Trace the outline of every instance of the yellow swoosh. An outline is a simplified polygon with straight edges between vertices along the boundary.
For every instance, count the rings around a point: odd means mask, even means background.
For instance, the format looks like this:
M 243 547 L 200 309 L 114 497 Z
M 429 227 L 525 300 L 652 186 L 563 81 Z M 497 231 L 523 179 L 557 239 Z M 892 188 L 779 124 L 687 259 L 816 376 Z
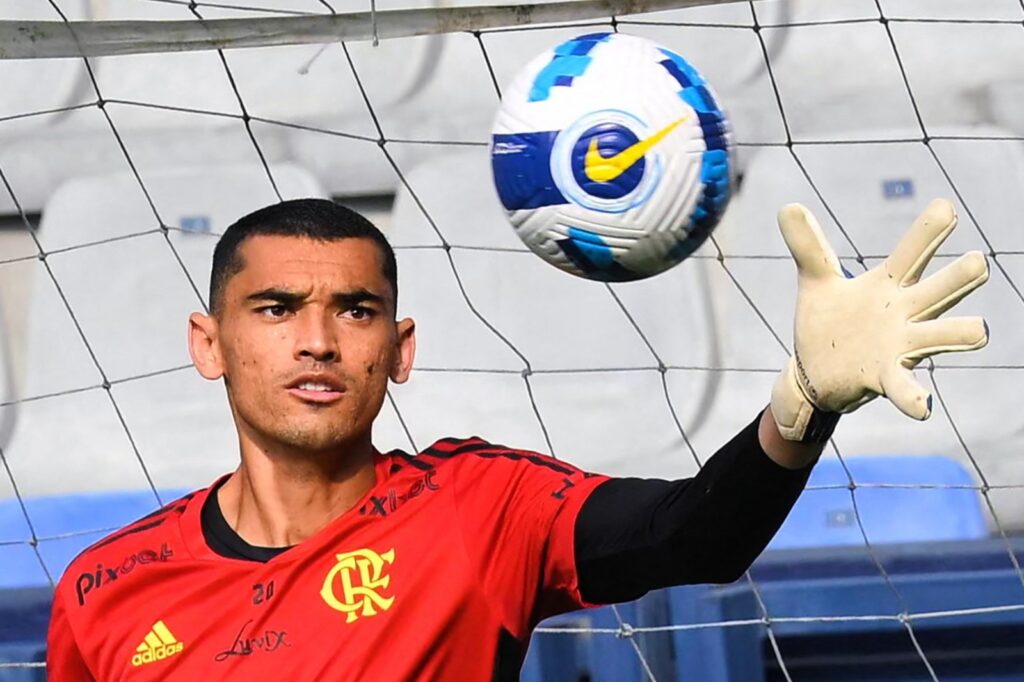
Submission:
M 682 117 L 644 140 L 640 140 L 629 147 L 610 157 L 603 157 L 598 148 L 598 140 L 596 136 L 591 139 L 584 161 L 584 173 L 592 181 L 605 183 L 613 181 L 629 169 L 638 161 L 645 156 L 648 151 L 679 125 L 685 121 L 687 117 Z

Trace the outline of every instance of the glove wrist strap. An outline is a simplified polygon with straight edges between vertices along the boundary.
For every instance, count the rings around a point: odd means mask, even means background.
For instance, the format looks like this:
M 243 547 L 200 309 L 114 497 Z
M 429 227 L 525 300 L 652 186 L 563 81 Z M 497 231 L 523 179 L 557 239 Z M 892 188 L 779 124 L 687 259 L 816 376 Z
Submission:
M 826 412 L 815 407 L 806 396 L 800 386 L 795 373 L 795 363 L 791 358 L 786 367 L 779 375 L 773 387 L 771 401 L 772 413 L 781 434 L 787 440 L 808 443 L 826 443 L 831 436 L 838 422 L 840 413 Z

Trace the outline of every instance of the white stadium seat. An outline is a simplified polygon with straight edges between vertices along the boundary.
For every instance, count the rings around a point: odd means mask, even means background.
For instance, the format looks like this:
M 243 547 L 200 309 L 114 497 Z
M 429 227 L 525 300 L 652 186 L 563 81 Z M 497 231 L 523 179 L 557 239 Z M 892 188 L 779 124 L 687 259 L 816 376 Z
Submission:
M 208 289 L 210 261 L 217 235 L 239 216 L 277 200 L 265 172 L 258 166 L 205 166 L 141 173 L 161 221 L 172 229 L 166 238 L 136 178 L 130 173 L 79 178 L 66 183 L 48 200 L 37 235 L 48 255 L 46 261 L 87 340 L 87 348 L 43 263 L 34 260 L 28 314 L 24 377 L 16 406 L 1 408 L 4 416 L 17 410 L 16 427 L 4 452 L 22 496 L 151 488 L 142 467 L 143 462 L 156 488 L 200 487 L 237 463 L 237 445 L 222 385 L 204 381 L 191 367 L 140 379 L 134 377 L 189 365 L 186 343 L 187 318 L 190 311 L 201 310 Z M 309 173 L 292 164 L 270 169 L 284 198 L 325 195 Z M 96 362 L 112 384 L 109 397 Z M 105 240 L 111 241 L 79 250 L 70 247 Z M 0 497 L 10 495 L 6 481 L 0 485 Z M 123 238 L 136 233 L 155 230 L 152 234 Z

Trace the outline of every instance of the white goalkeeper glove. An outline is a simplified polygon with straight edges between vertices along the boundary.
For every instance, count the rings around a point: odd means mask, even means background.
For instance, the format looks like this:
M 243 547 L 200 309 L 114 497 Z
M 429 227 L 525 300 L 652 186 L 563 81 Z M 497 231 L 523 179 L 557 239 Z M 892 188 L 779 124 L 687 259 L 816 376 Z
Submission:
M 954 229 L 957 221 L 952 203 L 938 198 L 919 216 L 888 258 L 867 272 L 855 277 L 845 276 L 838 259 L 812 214 L 800 204 L 787 205 L 779 212 L 778 223 L 798 269 L 798 291 L 794 330 L 794 354 L 772 388 L 771 411 L 783 437 L 793 441 L 824 442 L 830 435 L 840 413 L 849 413 L 881 394 L 907 415 L 922 421 L 931 414 L 931 394 L 916 381 L 911 369 L 926 357 L 942 352 L 975 350 L 988 344 L 988 328 L 981 317 L 959 317 L 935 319 L 988 279 L 987 261 L 980 252 L 969 252 L 922 281 L 918 280 L 936 250 Z

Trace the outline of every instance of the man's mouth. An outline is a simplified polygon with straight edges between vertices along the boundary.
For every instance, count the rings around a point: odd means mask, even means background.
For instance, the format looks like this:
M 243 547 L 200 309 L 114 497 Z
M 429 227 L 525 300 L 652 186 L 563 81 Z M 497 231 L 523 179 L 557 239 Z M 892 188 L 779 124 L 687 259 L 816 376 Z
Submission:
M 344 393 L 344 389 L 332 383 L 313 380 L 306 380 L 294 384 L 288 388 L 288 392 L 299 399 L 309 402 L 322 403 L 329 403 L 340 399 Z

